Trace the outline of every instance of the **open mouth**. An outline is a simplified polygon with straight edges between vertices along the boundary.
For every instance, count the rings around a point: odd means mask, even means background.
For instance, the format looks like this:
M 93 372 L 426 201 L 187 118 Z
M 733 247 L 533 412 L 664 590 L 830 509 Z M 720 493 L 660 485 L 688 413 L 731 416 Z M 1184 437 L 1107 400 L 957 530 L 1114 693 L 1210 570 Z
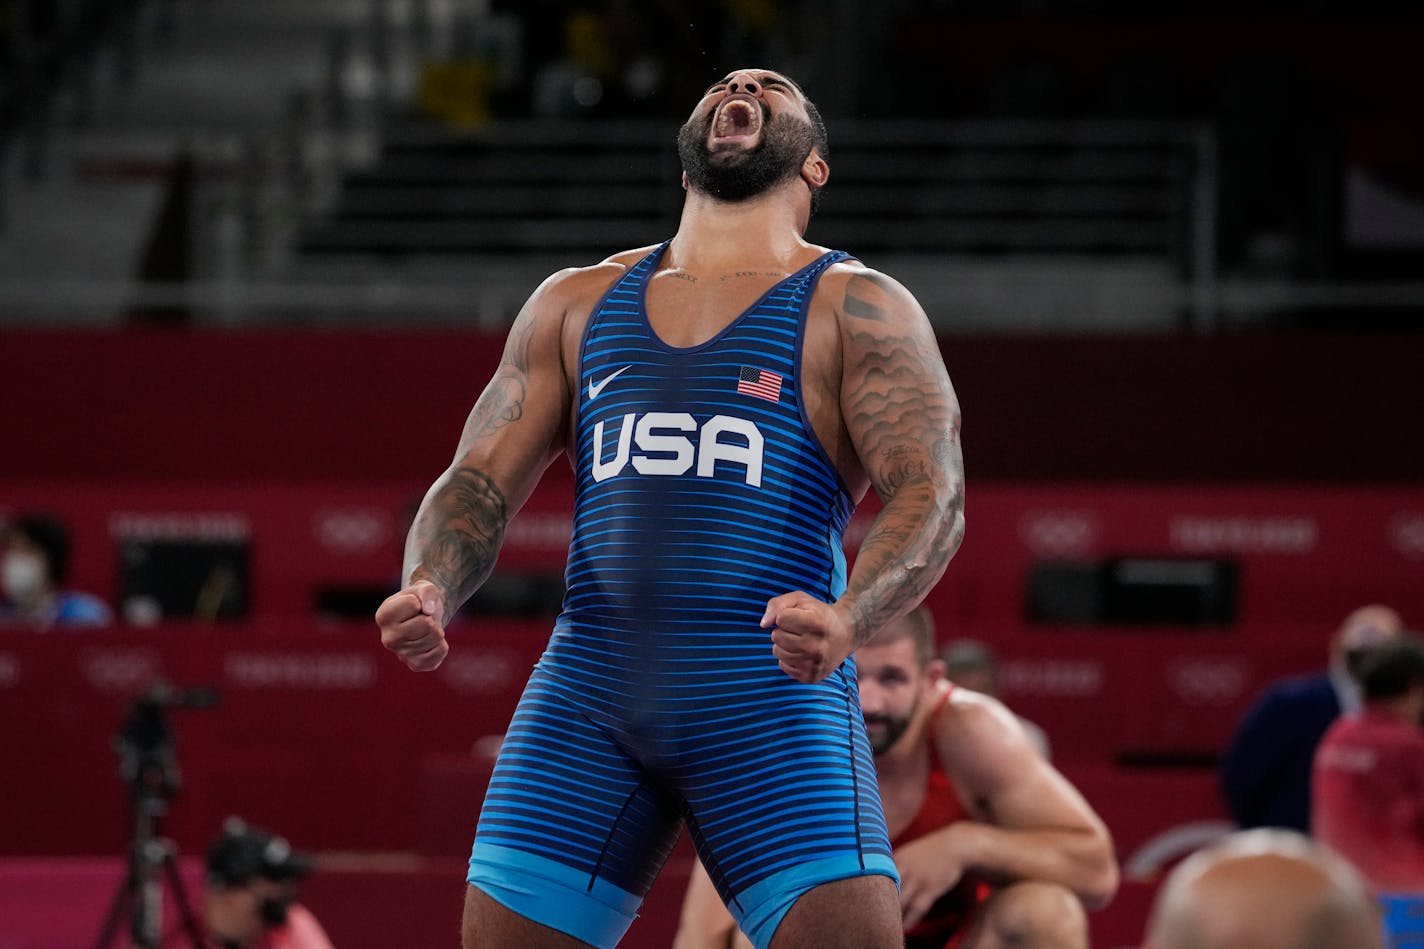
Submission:
M 753 102 L 743 99 L 732 99 L 723 104 L 714 117 L 712 128 L 712 138 L 714 142 L 730 142 L 755 138 L 760 132 L 763 122 L 761 110 Z

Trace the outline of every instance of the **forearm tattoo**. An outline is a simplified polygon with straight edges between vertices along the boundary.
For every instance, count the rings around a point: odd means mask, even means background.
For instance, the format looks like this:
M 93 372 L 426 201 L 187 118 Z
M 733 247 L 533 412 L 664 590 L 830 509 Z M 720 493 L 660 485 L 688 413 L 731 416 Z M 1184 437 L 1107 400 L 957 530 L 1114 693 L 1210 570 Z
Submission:
M 931 337 L 922 332 L 893 335 L 886 331 L 887 315 L 879 302 L 888 295 L 871 276 L 850 279 L 844 304 L 851 352 L 858 353 L 854 387 L 843 394 L 846 424 L 858 437 L 860 452 L 870 480 L 885 505 L 860 548 L 845 596 L 850 602 L 857 646 L 868 641 L 880 628 L 918 603 L 940 578 L 963 537 L 964 479 L 958 404 Z
M 407 584 L 417 580 L 428 580 L 441 590 L 448 618 L 489 577 L 499 549 L 507 521 L 507 506 L 505 496 L 484 472 L 469 468 L 452 468 L 432 487 L 411 530 L 406 546 Z

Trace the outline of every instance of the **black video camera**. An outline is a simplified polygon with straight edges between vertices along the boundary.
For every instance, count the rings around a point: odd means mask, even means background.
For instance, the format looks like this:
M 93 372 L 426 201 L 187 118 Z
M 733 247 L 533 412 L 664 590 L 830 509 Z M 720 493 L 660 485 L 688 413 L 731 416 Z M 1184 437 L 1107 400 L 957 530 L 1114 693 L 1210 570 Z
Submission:
M 121 760 L 121 774 L 138 795 L 168 797 L 177 791 L 181 783 L 173 752 L 173 735 L 166 716 L 167 709 L 198 709 L 215 707 L 218 703 L 218 692 L 210 687 L 175 687 L 160 680 L 131 702 L 124 724 L 114 743 Z

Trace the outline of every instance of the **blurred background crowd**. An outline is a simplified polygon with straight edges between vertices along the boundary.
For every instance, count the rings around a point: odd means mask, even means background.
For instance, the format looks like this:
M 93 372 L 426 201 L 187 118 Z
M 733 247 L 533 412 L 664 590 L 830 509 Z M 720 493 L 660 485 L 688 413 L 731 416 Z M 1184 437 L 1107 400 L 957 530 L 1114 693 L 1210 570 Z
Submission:
M 0 0 L 0 715 L 14 802 L 0 817 L 0 949 L 92 943 L 135 830 L 121 723 L 158 682 L 213 687 L 216 705 L 163 702 L 159 815 L 195 891 L 204 872 L 196 860 L 230 814 L 279 830 L 304 850 L 304 899 L 338 946 L 435 945 L 455 928 L 465 852 L 497 739 L 559 604 L 572 481 L 558 464 L 510 528 L 500 569 L 457 621 L 451 660 L 425 679 L 381 653 L 370 614 L 398 579 L 400 545 L 418 495 L 443 466 L 522 301 L 549 272 L 670 236 L 681 206 L 675 132 L 706 86 L 741 64 L 774 67 L 796 78 L 828 119 L 832 178 L 808 239 L 851 252 L 906 283 L 929 312 L 964 406 L 970 528 L 963 549 L 929 602 L 943 640 L 1020 714 L 1113 830 L 1125 883 L 1111 906 L 1092 914 L 1096 946 L 1135 947 L 1162 875 L 1182 856 L 1240 823 L 1311 828 L 1300 815 L 1320 734 L 1363 704 L 1343 667 L 1347 618 L 1374 604 L 1397 632 L 1424 623 L 1424 442 L 1415 433 L 1424 333 L 1424 129 L 1416 79 L 1424 12 L 1402 0 L 1131 4 L 1093 0 Z M 629 941 L 665 946 L 691 859 L 684 846 Z M 1266 752 L 1292 748 L 1290 804 L 1270 817 L 1245 815 Z M 1305 744 L 1253 733 L 1280 688 L 1314 696 Z M 852 551 L 873 509 L 852 522 Z
M 1411 91 L 1417 15 L 1407 3 L 1169 4 L 1147 12 L 1111 2 L 705 2 L 501 3 L 490 0 L 313 0 L 243 4 L 212 0 L 8 0 L 3 9 L 3 103 L 7 251 L 4 318 L 107 324 L 122 318 L 210 323 L 402 321 L 507 321 L 530 277 L 612 242 L 656 240 L 677 212 L 678 192 L 667 187 L 674 120 L 727 62 L 773 62 L 801 79 L 833 124 L 839 194 L 826 211 L 824 242 L 841 237 L 913 269 L 936 317 L 956 328 L 1210 328 L 1269 324 L 1398 325 L 1420 301 L 1411 252 L 1421 244 L 1418 163 L 1424 147 Z

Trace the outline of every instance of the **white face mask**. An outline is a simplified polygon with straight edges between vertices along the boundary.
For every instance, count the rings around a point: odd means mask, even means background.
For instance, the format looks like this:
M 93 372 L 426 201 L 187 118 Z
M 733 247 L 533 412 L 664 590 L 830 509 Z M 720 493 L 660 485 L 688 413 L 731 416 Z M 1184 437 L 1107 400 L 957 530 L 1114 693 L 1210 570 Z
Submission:
M 31 601 L 43 590 L 45 583 L 45 567 L 42 558 L 30 553 L 12 550 L 4 554 L 0 564 L 0 585 L 6 597 L 15 603 L 25 603 Z

